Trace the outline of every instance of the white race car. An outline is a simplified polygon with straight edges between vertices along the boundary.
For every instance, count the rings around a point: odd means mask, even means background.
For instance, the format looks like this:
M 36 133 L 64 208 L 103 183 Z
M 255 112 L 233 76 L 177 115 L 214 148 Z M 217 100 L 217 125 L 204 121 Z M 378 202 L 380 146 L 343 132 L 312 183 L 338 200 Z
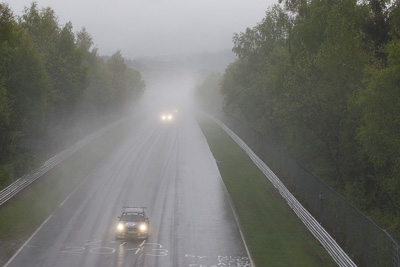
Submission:
M 123 209 L 122 215 L 118 217 L 118 220 L 116 228 L 116 239 L 140 238 L 147 239 L 149 230 L 149 220 L 146 215 L 145 207 L 138 207 L 124 206 Z

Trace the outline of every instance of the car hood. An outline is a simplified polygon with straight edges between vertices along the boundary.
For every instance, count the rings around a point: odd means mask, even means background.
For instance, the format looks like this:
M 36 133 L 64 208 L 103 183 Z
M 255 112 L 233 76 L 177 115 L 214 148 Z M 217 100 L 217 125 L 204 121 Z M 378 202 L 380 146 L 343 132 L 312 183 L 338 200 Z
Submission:
M 135 227 L 135 226 L 140 224 L 142 222 L 131 222 L 127 221 L 129 222 L 121 222 L 127 227 Z

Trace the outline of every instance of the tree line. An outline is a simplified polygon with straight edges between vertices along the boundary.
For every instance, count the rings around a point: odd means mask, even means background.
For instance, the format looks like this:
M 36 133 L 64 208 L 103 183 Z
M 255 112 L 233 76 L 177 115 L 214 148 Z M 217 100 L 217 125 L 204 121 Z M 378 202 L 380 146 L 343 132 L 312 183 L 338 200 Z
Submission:
M 400 239 L 400 41 L 400 10 L 399 1 L 368 0 L 310 0 L 306 1 L 286 0 L 277 5 L 270 7 L 262 21 L 255 26 L 233 36 L 233 49 L 238 59 L 228 66 L 221 77 L 219 86 L 224 98 L 223 110 L 240 117 L 273 139 L 314 172 L 387 230 Z
M 0 3 L 0 189 L 4 187 L 33 167 L 42 156 L 52 150 L 60 149 L 54 133 L 67 131 L 83 117 L 92 120 L 100 120 L 110 113 L 119 114 L 130 101 L 138 98 L 143 94 L 145 85 L 138 71 L 127 67 L 119 50 L 106 60 L 99 56 L 97 48 L 93 48 L 94 44 L 90 34 L 83 28 L 80 32 L 74 33 L 71 21 L 61 26 L 55 13 L 51 8 L 40 8 L 33 2 L 30 7 L 26 7 L 22 16 L 16 16 L 6 3 Z M 42 145 L 52 143 L 52 147 Z

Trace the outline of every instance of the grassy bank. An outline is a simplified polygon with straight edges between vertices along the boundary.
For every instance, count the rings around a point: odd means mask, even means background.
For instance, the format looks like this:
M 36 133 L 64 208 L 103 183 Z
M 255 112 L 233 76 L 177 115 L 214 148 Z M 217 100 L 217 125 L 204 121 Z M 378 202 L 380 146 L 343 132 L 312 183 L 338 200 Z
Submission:
M 110 130 L 94 141 L 83 148 L 75 154 L 48 172 L 43 176 L 0 207 L 0 265 L 4 264 L 26 240 L 75 188 L 90 172 L 118 143 L 127 133 L 133 122 L 129 121 Z
M 237 212 L 248 247 L 257 266 L 336 266 L 334 261 L 322 246 L 311 234 L 260 170 L 254 164 L 242 149 L 227 135 L 225 131 L 212 121 L 202 116 L 198 116 L 197 120 L 207 140 L 211 150 L 217 162 L 223 180 L 229 192 Z

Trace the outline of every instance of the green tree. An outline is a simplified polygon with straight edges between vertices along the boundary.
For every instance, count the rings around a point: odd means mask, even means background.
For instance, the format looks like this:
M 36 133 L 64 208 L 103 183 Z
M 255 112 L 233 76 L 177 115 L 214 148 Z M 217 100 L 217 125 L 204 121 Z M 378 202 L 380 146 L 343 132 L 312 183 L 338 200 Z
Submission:
M 4 187 L 15 178 L 23 174 L 32 166 L 34 156 L 46 156 L 64 148 L 66 135 L 70 141 L 75 141 L 70 133 L 78 124 L 86 126 L 87 122 L 80 118 L 101 121 L 116 110 L 121 110 L 124 105 L 133 99 L 138 99 L 143 93 L 145 85 L 138 71 L 127 68 L 121 53 L 117 51 L 107 63 L 99 56 L 96 49 L 90 50 L 94 42 L 84 28 L 75 36 L 71 22 L 66 23 L 63 27 L 59 26 L 57 17 L 51 8 L 39 8 L 35 2 L 25 9 L 23 16 L 16 18 L 6 4 L 0 4 L 0 150 L 0 187 Z M 100 126 L 93 124 L 95 128 Z
M 275 6 L 266 11 L 266 17 L 257 26 L 252 29 L 248 28 L 244 33 L 234 35 L 233 39 L 234 43 L 233 51 L 238 55 L 238 60 L 232 64 L 227 68 L 220 86 L 225 96 L 225 104 L 224 109 L 232 113 L 239 114 L 244 117 L 249 121 L 257 125 L 268 126 L 268 130 L 277 126 L 274 110 L 278 96 L 286 79 L 287 64 L 289 60 L 289 56 L 288 49 L 290 45 L 290 41 L 288 37 L 292 26 L 289 18 L 279 6 Z
M 389 14 L 390 30 L 389 35 L 390 33 L 390 40 L 400 39 L 400 2 L 398 1 L 394 1 L 392 4 L 391 8 L 389 10 Z
M 287 86 L 280 105 L 281 112 L 296 141 L 298 149 L 294 151 L 297 155 L 302 154 L 307 164 L 311 164 L 312 169 L 321 175 L 339 183 L 343 188 L 346 179 L 350 179 L 354 165 L 346 166 L 349 162 L 357 161 L 356 151 L 353 145 L 355 140 L 356 123 L 354 121 L 351 104 L 361 84 L 364 67 L 368 59 L 362 48 L 361 38 L 357 38 L 360 21 L 358 8 L 355 1 L 341 1 L 336 3 L 316 1 L 311 3 L 309 19 L 305 21 L 298 21 L 293 30 L 294 36 L 292 55 L 294 60 L 292 71 L 289 78 L 292 82 Z M 308 37 L 309 32 L 319 33 L 310 41 Z
M 399 75 L 400 71 L 398 64 L 400 10 L 398 1 L 391 2 L 379 0 L 362 1 L 350 0 L 314 0 L 308 1 L 282 0 L 284 9 L 277 7 L 268 10 L 264 19 L 252 29 L 248 28 L 244 33 L 235 34 L 233 50 L 239 58 L 227 68 L 221 83 L 221 90 L 225 97 L 224 110 L 244 119 L 253 126 L 272 137 L 305 165 L 340 191 L 345 193 L 349 199 L 400 237 L 400 226 L 398 213 L 399 201 L 399 127 L 398 123 L 400 100 L 398 96 Z
M 122 56 L 121 51 L 118 51 L 112 55 L 107 62 L 107 68 L 111 75 L 111 91 L 113 107 L 119 109 L 124 108 L 126 103 L 128 103 L 127 100 L 132 100 L 134 96 L 138 97 L 142 95 L 145 85 L 141 78 L 141 76 L 139 72 L 135 70 L 131 69 L 126 66 L 124 58 Z
M 46 64 L 50 64 L 52 59 L 57 55 L 57 47 L 60 28 L 58 24 L 58 20 L 54 11 L 50 8 L 43 8 L 39 10 L 37 3 L 33 2 L 29 8 L 25 6 L 24 13 L 20 19 L 20 24 L 23 28 L 27 29 L 33 40 L 36 45 L 41 53 L 45 56 L 45 60 Z M 50 66 L 46 65 L 46 70 L 51 72 Z
M 44 130 L 47 116 L 51 111 L 52 107 L 52 93 L 49 78 L 45 70 L 43 58 L 30 38 L 23 30 L 20 36 L 20 44 L 12 51 L 12 63 L 8 67 L 7 79 L 6 86 L 10 95 L 10 98 L 13 104 L 12 107 L 11 119 L 15 128 L 20 130 L 25 135 L 27 139 L 31 138 L 35 138 L 41 134 Z
M 10 105 L 9 100 L 7 96 L 7 92 L 2 82 L 1 81 L 0 86 L 0 140 L 0 165 L 2 161 L 3 163 L 4 158 L 6 158 L 9 151 L 10 151 L 9 146 L 9 134 L 10 128 L 9 130 L 10 120 Z
M 90 48 L 94 45 L 93 40 L 89 33 L 85 30 L 87 29 L 83 27 L 81 31 L 77 33 L 77 37 L 76 44 L 77 46 L 80 50 L 85 52 L 90 53 Z
M 42 133 L 45 127 L 45 119 L 51 107 L 50 94 L 50 86 L 47 74 L 45 71 L 43 59 L 40 53 L 25 29 L 19 26 L 7 5 L 1 4 L 1 17 L 0 32 L 1 36 L 0 47 L 0 54 L 2 59 L 0 62 L 0 104 L 1 108 L 0 122 L 1 134 L 0 144 L 1 148 L 0 165 L 0 185 L 4 186 L 16 176 L 18 176 L 29 169 L 28 159 L 21 150 L 21 140 L 25 140 L 23 144 L 23 150 L 33 145 L 32 140 Z
M 205 109 L 211 112 L 215 109 L 220 110 L 223 106 L 223 96 L 220 91 L 221 89 L 221 85 L 222 75 L 219 73 L 210 73 L 205 79 L 202 84 L 196 87 L 196 96 L 199 104 Z
M 122 56 L 121 51 L 117 51 L 111 56 L 107 62 L 107 67 L 111 74 L 111 80 L 112 98 L 113 106 L 114 108 L 121 107 L 126 94 L 126 89 L 124 77 L 127 67 Z
M 10 45 L 15 45 L 15 36 L 14 32 L 16 27 L 13 15 L 11 11 L 7 5 L 0 3 L 0 59 L 1 57 L 0 66 L 0 164 L 4 162 L 5 159 L 10 151 L 10 131 L 9 127 L 10 123 L 10 102 L 7 90 L 5 87 L 5 81 L 7 77 L 6 71 L 7 69 L 7 62 L 9 62 Z
M 90 107 L 91 111 L 101 114 L 105 114 L 111 111 L 111 107 L 110 103 L 113 98 L 112 85 L 111 83 L 112 79 L 112 75 L 107 68 L 107 66 L 101 58 L 96 57 L 94 61 L 90 63 L 89 74 L 90 83 L 89 87 L 85 90 L 84 95 L 84 102 L 90 103 Z M 91 53 L 97 53 L 95 51 Z
M 369 196 L 373 196 L 373 211 L 378 219 L 385 222 L 388 228 L 398 236 L 400 236 L 400 213 L 398 208 L 400 204 L 400 104 L 400 40 L 394 40 L 387 46 L 386 51 L 388 59 L 388 67 L 383 69 L 372 67 L 368 68 L 367 74 L 365 82 L 367 86 L 366 90 L 361 93 L 359 98 L 358 103 L 363 111 L 362 124 L 359 130 L 358 137 L 363 146 L 363 150 L 371 161 L 375 169 L 375 174 L 373 191 L 366 192 Z M 388 219 L 392 217 L 397 219 Z M 392 224 L 387 222 L 392 221 Z
M 48 77 L 45 71 L 43 59 L 30 37 L 25 30 L 17 25 L 10 11 L 7 7 L 2 6 L 2 25 L 1 29 L 2 37 L 2 59 L 1 66 L 2 84 L 5 89 L 4 97 L 8 99 L 8 106 L 5 110 L 9 109 L 10 131 L 22 131 L 24 135 L 31 136 L 37 135 L 43 130 L 45 118 L 51 106 L 49 84 Z
M 29 8 L 25 8 L 25 12 L 21 20 L 21 25 L 26 28 L 37 46 L 44 57 L 45 66 L 50 78 L 54 97 L 55 107 L 53 120 L 58 122 L 60 118 L 67 116 L 73 111 L 79 101 L 80 96 L 88 85 L 87 74 L 87 70 L 83 60 L 83 54 L 77 47 L 74 33 L 72 31 L 72 23 L 68 22 L 65 26 L 61 28 L 58 23 L 58 19 L 54 11 L 50 8 L 43 8 L 39 10 L 35 1 Z
M 65 116 L 73 111 L 80 100 L 82 94 L 89 84 L 87 77 L 87 67 L 84 63 L 84 54 L 77 47 L 75 43 L 75 37 L 72 31 L 72 24 L 69 22 L 64 26 L 60 32 L 56 48 L 57 52 L 57 57 L 55 57 L 51 64 L 52 68 L 51 76 L 53 84 L 53 89 L 56 93 L 58 97 L 56 103 L 59 109 L 58 116 Z
M 141 73 L 137 70 L 132 68 L 127 68 L 126 73 L 126 83 L 128 94 L 128 99 L 133 100 L 140 99 L 143 95 L 145 87 L 145 83 L 142 79 Z
M 388 3 L 391 1 L 381 0 L 369 0 L 365 1 L 365 5 L 367 5 L 370 12 L 365 13 L 365 21 L 363 24 L 363 31 L 365 32 L 367 39 L 372 45 L 374 49 L 374 56 L 381 60 L 386 60 L 383 50 L 385 46 L 389 41 L 390 37 L 390 27 L 389 12 Z

